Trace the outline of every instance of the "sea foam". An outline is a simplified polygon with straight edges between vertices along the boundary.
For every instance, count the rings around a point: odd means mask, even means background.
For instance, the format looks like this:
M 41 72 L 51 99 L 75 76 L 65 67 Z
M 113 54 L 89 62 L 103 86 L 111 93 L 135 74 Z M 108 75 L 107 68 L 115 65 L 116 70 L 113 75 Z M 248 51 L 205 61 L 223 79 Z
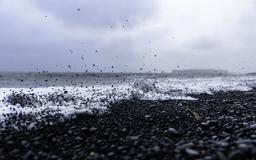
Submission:
M 64 87 L 52 87 L 30 88 L 0 88 L 0 127 L 3 129 L 10 126 L 17 129 L 24 127 L 30 128 L 38 123 L 45 122 L 54 117 L 58 120 L 72 117 L 77 114 L 86 113 L 90 114 L 99 113 L 103 113 L 107 111 L 109 105 L 110 105 L 121 100 L 169 100 L 174 99 L 191 100 L 195 100 L 197 99 L 187 95 L 204 93 L 211 94 L 220 91 L 248 91 L 256 87 L 256 77 L 250 77 L 242 76 L 240 77 L 228 77 L 206 78 L 188 78 L 184 79 L 172 78 L 140 78 L 128 83 L 118 83 L 111 85 L 97 85 L 86 87 L 72 87 L 68 86 Z M 26 118 L 28 116 L 31 118 Z

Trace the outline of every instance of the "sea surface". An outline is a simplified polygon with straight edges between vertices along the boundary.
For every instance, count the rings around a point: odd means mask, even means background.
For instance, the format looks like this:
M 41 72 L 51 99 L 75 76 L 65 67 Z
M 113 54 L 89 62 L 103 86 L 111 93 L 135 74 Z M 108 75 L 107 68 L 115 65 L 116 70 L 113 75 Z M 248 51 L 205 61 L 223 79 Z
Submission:
M 14 128 L 18 129 L 21 127 L 33 128 L 38 123 L 44 121 L 50 117 L 59 117 L 59 119 L 69 118 L 77 114 L 86 113 L 104 113 L 110 105 L 122 100 L 170 100 L 174 99 L 193 100 L 198 100 L 190 96 L 192 94 L 199 94 L 203 93 L 212 94 L 219 91 L 249 91 L 256 88 L 256 76 L 239 75 L 225 76 L 207 76 L 199 75 L 193 77 L 189 76 L 176 76 L 165 74 L 133 74 L 105 73 L 0 73 L 0 130 L 11 125 Z M 9 119 L 14 119 L 11 123 Z M 28 116 L 31 118 L 23 118 Z

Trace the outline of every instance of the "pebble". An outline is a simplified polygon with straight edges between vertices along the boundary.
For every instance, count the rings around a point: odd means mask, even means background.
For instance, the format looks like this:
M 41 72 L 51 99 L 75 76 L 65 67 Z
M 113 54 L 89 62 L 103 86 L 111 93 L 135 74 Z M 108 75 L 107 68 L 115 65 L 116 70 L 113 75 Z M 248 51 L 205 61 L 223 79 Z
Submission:
M 92 127 L 88 130 L 91 132 L 94 132 L 98 129 L 96 127 Z
M 114 152 L 110 152 L 106 155 L 111 156 L 115 155 L 115 153 Z
M 234 159 L 238 160 L 243 159 L 243 156 L 241 151 L 239 150 L 234 150 L 236 151 L 232 151 L 228 156 L 228 160 L 229 159 L 233 160 Z
M 172 128 L 168 128 L 167 132 L 172 134 L 177 135 L 178 133 L 178 131 L 176 129 Z
M 177 148 L 181 150 L 195 146 L 194 145 L 194 143 L 190 142 L 191 143 L 187 143 L 179 146 Z
M 200 153 L 198 151 L 188 148 L 185 149 L 185 150 L 188 155 L 193 156 L 198 156 Z
M 132 140 L 138 140 L 139 138 L 139 136 L 130 136 L 129 139 Z
M 131 102 L 119 102 L 109 109 L 110 114 L 95 116 L 81 114 L 67 121 L 55 124 L 53 119 L 50 120 L 53 126 L 44 126 L 38 130 L 28 130 L 17 132 L 13 132 L 4 130 L 0 132 L 0 159 L 86 159 L 90 160 L 95 159 L 124 159 L 128 160 L 135 159 L 186 159 L 211 160 L 218 159 L 222 160 L 235 159 L 247 159 L 247 156 L 255 158 L 256 152 L 255 146 L 256 142 L 256 127 L 254 114 L 256 110 L 254 107 L 256 102 L 248 102 L 243 109 L 249 108 L 249 111 L 243 111 L 241 106 L 231 107 L 240 101 L 242 105 L 246 99 L 241 92 L 230 93 L 227 96 L 223 93 L 211 95 L 196 95 L 200 99 L 197 101 L 180 101 L 146 102 L 135 101 Z M 196 112 L 200 114 L 201 119 L 196 120 L 187 113 L 185 107 L 179 107 L 179 103 L 186 104 L 193 110 L 196 108 Z M 147 121 L 142 119 L 154 117 L 154 121 Z M 223 97 L 229 103 L 222 102 Z M 151 105 L 155 107 L 147 107 Z M 173 136 L 177 134 L 181 136 Z M 228 111 L 233 110 L 233 112 Z
M 23 157 L 24 160 L 29 160 L 34 158 L 32 158 L 33 156 L 33 152 L 32 151 L 28 151 Z
M 79 141 L 83 140 L 83 138 L 79 136 L 77 136 L 76 138 L 75 136 L 75 140 Z
M 251 125 L 250 126 L 251 129 L 256 129 L 256 124 L 253 124 Z
M 219 160 L 228 160 L 226 156 L 221 152 L 217 152 L 217 157 L 218 155 Z
M 151 149 L 155 152 L 159 152 L 160 151 L 160 147 L 157 145 L 156 145 Z
M 145 118 L 151 118 L 151 116 L 149 115 L 145 115 Z

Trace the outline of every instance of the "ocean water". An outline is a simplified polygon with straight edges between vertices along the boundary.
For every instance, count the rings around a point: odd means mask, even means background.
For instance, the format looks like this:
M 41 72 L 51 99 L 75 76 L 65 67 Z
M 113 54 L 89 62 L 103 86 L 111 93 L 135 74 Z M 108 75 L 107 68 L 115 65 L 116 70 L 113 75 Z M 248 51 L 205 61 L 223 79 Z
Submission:
M 31 128 L 35 126 L 39 123 L 47 121 L 53 117 L 58 120 L 72 117 L 77 114 L 84 113 L 101 113 L 107 111 L 108 106 L 121 100 L 169 100 L 173 99 L 194 100 L 198 100 L 188 95 L 204 93 L 211 94 L 220 91 L 248 91 L 256 88 L 256 76 L 236 76 L 214 77 L 176 77 L 158 74 L 157 75 L 149 74 L 97 74 L 92 73 L 88 74 L 66 73 L 2 73 L 0 76 L 0 130 L 10 126 L 16 129 L 23 127 Z M 23 118 L 28 116 L 31 118 Z

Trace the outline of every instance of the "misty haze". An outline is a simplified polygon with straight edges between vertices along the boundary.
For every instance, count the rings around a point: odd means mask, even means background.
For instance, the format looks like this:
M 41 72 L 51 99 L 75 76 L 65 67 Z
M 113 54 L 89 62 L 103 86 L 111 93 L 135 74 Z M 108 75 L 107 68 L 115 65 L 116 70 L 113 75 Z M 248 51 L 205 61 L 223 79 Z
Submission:
M 256 30 L 256 2 L 252 0 L 117 0 L 21 0 L 0 0 L 0 160 L 22 159 L 27 160 L 39 159 L 74 160 L 86 159 L 91 160 L 194 160 L 254 160 L 256 156 L 256 61 Z

